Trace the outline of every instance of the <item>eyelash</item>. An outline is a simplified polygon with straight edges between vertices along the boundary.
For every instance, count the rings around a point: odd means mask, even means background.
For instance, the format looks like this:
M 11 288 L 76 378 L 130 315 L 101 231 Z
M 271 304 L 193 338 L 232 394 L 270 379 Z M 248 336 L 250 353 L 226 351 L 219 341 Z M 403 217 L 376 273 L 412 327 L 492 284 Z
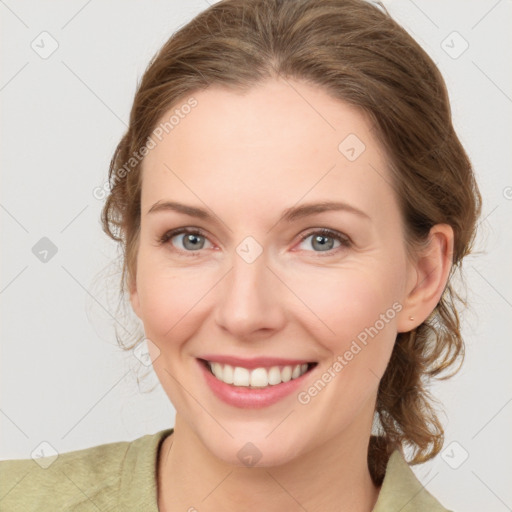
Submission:
M 314 252 L 317 256 L 322 257 L 327 257 L 336 254 L 340 251 L 348 248 L 351 246 L 351 242 L 349 238 L 345 235 L 333 230 L 326 228 L 319 228 L 321 229 L 312 230 L 300 236 L 300 242 L 302 242 L 313 235 L 331 238 L 339 242 L 340 246 L 326 251 L 306 251 L 309 252 Z
M 318 235 L 331 238 L 340 242 L 340 246 L 336 248 L 325 251 L 310 251 L 313 252 L 317 252 L 319 256 L 330 256 L 345 248 L 351 247 L 352 243 L 348 237 L 336 231 L 326 228 L 322 228 L 310 231 L 300 237 L 301 242 L 313 235 Z M 176 236 L 182 234 L 190 234 L 203 237 L 208 238 L 204 232 L 197 228 L 180 228 L 164 233 L 158 240 L 159 245 L 164 245 L 171 239 Z M 180 249 L 176 249 L 180 252 L 185 252 L 188 256 L 195 257 L 200 256 L 200 251 L 183 251 Z

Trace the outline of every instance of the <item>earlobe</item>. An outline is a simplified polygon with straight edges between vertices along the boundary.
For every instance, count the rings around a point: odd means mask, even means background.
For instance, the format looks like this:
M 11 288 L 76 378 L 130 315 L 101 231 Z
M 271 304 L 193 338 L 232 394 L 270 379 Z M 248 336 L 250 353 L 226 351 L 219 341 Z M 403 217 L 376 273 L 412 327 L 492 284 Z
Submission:
M 408 291 L 404 301 L 404 306 L 397 323 L 398 332 L 407 332 L 418 326 L 432 313 L 439 301 L 446 286 L 452 265 L 454 236 L 451 226 L 444 224 L 437 224 L 431 228 L 427 245 L 417 256 L 414 263 L 415 281 Z

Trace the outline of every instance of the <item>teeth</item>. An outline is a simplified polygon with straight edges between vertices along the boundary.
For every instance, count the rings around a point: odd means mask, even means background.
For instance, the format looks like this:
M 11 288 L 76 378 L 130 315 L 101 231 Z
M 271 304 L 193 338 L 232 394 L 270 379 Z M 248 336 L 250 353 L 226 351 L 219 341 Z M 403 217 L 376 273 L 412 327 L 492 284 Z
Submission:
M 216 378 L 228 384 L 240 387 L 252 387 L 263 388 L 271 385 L 275 385 L 298 378 L 306 372 L 308 368 L 308 364 L 306 363 L 293 366 L 290 365 L 281 367 L 275 366 L 268 368 L 259 367 L 251 370 L 241 367 L 235 367 L 214 362 L 208 362 L 209 367 Z
M 294 379 L 300 376 L 301 372 L 301 365 L 296 365 L 293 370 L 292 374 L 291 375 L 291 379 Z
M 250 383 L 251 387 L 264 387 L 268 386 L 268 375 L 267 371 L 263 368 L 256 368 L 251 371 L 250 376 Z
M 241 367 L 235 367 L 233 373 L 233 385 L 238 386 L 243 386 L 247 387 L 250 383 L 250 375 L 249 370 Z M 217 376 L 221 381 L 223 378 L 223 372 L 221 371 Z
M 233 368 L 229 365 L 225 365 L 223 370 L 221 366 L 222 375 L 222 379 L 225 383 L 232 384 L 233 384 L 234 376 Z
M 291 380 L 293 369 L 291 366 L 285 366 L 281 372 L 281 378 L 283 382 L 287 382 L 290 380 Z
M 276 385 L 281 383 L 282 382 L 281 377 L 281 373 L 278 367 L 274 366 L 273 368 L 272 366 L 268 372 L 268 383 L 271 385 Z

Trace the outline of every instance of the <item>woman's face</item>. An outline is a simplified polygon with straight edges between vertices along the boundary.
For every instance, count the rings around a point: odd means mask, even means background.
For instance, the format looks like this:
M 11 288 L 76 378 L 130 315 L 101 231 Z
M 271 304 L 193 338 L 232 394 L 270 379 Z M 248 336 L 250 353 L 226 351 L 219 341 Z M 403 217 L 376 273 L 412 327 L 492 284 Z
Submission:
M 141 206 L 141 228 L 135 285 L 131 295 L 132 306 L 143 322 L 155 370 L 180 419 L 210 453 L 231 464 L 279 465 L 335 439 L 368 440 L 379 382 L 388 363 L 397 332 L 408 330 L 404 301 L 416 275 L 406 255 L 403 224 L 383 152 L 366 117 L 352 107 L 303 82 L 269 81 L 243 95 L 216 87 L 194 94 L 189 109 L 176 105 L 161 118 L 164 123 L 174 114 L 173 122 L 157 132 L 156 143 L 144 160 Z M 204 361 L 217 362 L 213 369 L 227 384 L 212 374 Z M 197 234 L 172 233 L 183 228 Z

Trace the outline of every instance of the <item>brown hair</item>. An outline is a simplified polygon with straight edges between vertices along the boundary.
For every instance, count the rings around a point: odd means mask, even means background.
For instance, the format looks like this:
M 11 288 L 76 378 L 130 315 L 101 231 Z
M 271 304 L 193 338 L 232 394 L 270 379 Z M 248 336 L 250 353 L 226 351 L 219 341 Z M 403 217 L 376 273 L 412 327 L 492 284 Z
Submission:
M 465 353 L 455 301 L 462 301 L 450 283 L 464 256 L 470 252 L 481 207 L 481 199 L 468 157 L 453 130 L 448 94 L 441 74 L 431 59 L 406 31 L 391 18 L 383 6 L 379 7 L 363 0 L 223 0 L 206 9 L 172 36 L 150 62 L 138 87 L 131 112 L 129 128 L 117 147 L 110 165 L 109 178 L 110 191 L 102 212 L 103 228 L 108 235 L 121 244 L 124 253 L 121 292 L 128 290 L 136 272 L 136 257 L 140 227 L 141 160 L 134 157 L 147 142 L 162 114 L 192 93 L 214 85 L 245 91 L 264 80 L 281 76 L 305 81 L 321 88 L 333 97 L 356 106 L 369 115 L 386 153 L 407 231 L 407 245 L 412 247 L 426 240 L 431 226 L 447 222 L 454 230 L 453 268 L 443 296 L 428 319 L 411 332 L 398 334 L 389 364 L 379 386 L 375 418 L 381 435 L 371 437 L 368 455 L 369 468 L 376 484 L 381 482 L 389 455 L 396 448 L 412 448 L 412 464 L 428 460 L 439 452 L 443 443 L 443 429 L 432 404 L 433 400 L 426 387 L 429 378 L 437 376 L 463 358 Z M 126 163 L 130 161 L 131 168 L 126 173 Z

